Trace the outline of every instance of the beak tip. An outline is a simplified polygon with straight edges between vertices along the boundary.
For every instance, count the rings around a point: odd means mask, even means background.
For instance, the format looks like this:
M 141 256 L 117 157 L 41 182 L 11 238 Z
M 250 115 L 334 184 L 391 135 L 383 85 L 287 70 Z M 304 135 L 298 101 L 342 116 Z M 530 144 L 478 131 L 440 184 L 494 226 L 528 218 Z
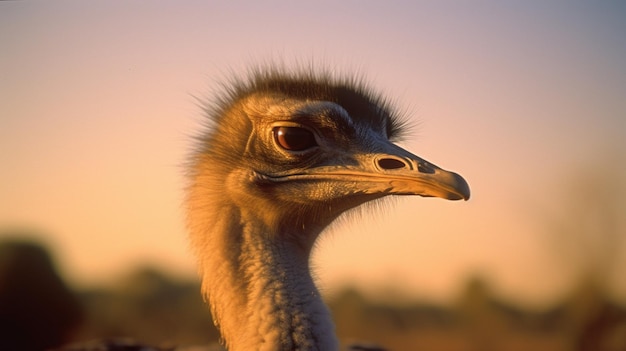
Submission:
M 469 186 L 467 182 L 463 177 L 458 174 L 454 173 L 452 173 L 455 179 L 456 187 L 455 185 L 456 194 L 459 197 L 455 200 L 461 200 L 468 201 L 470 198 L 471 193 L 470 190 Z
M 462 197 L 464 201 L 468 201 L 469 200 L 471 196 L 469 186 L 467 186 L 462 193 Z

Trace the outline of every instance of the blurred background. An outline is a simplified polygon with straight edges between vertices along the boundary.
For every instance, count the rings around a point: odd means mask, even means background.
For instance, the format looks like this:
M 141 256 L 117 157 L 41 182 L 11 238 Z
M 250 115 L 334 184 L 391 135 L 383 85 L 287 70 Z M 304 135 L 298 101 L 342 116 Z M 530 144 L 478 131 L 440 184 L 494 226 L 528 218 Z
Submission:
M 473 192 L 469 203 L 401 197 L 383 209 L 344 217 L 321 237 L 313 262 L 320 286 L 332 309 L 341 340 L 365 340 L 399 350 L 626 350 L 626 16 L 626 3 L 618 1 L 586 2 L 571 1 L 477 2 L 436 1 L 378 2 L 357 1 L 301 3 L 281 2 L 127 2 L 0 2 L 0 328 L 1 350 L 37 350 L 67 342 L 125 335 L 156 345 L 189 345 L 216 341 L 218 336 L 200 296 L 195 264 L 185 236 L 183 205 L 183 163 L 204 117 L 195 97 L 211 97 L 225 79 L 259 63 L 278 62 L 289 67 L 310 63 L 334 72 L 361 75 L 409 115 L 416 128 L 402 145 L 424 159 L 465 176 Z

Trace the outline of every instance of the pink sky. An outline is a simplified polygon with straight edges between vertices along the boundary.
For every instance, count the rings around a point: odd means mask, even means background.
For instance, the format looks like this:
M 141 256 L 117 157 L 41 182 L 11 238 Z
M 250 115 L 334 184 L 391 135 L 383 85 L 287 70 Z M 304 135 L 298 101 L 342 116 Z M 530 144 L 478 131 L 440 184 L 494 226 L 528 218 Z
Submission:
M 129 265 L 150 262 L 176 273 L 194 276 L 194 261 L 187 246 L 182 207 L 182 163 L 203 117 L 192 96 L 208 96 L 229 73 L 243 74 L 250 64 L 280 60 L 287 63 L 315 61 L 340 72 L 362 72 L 374 87 L 393 99 L 419 123 L 415 135 L 402 145 L 434 163 L 464 175 L 473 190 L 468 203 L 405 197 L 386 207 L 383 214 L 371 210 L 342 222 L 321 239 L 314 263 L 323 288 L 332 289 L 352 282 L 364 286 L 391 285 L 425 298 L 453 297 L 468 274 L 477 273 L 490 279 L 501 294 L 533 303 L 556 297 L 569 286 L 576 262 L 570 262 L 555 245 L 549 221 L 574 222 L 568 210 L 577 199 L 573 184 L 580 173 L 596 175 L 597 180 L 612 172 L 624 192 L 626 131 L 626 6 L 527 3 L 522 4 L 433 2 L 394 5 L 351 1 L 293 5 L 286 2 L 219 4 L 192 2 L 184 4 L 0 2 L 0 228 L 25 226 L 43 231 L 42 240 L 52 246 L 61 269 L 77 284 L 88 284 L 124 271 Z M 616 272 L 626 271 L 626 240 L 622 240 Z M 616 273 L 612 281 L 617 292 L 626 297 L 626 287 Z M 617 230 L 626 230 L 622 217 Z

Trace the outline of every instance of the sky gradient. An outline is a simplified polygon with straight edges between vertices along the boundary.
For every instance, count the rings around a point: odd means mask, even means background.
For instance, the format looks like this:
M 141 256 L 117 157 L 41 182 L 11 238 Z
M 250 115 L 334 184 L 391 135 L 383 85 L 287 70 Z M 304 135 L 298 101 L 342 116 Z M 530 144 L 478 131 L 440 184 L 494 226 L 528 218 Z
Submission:
M 615 204 L 615 232 L 625 234 L 626 133 L 626 6 L 619 1 L 589 4 L 532 1 L 515 4 L 496 2 L 401 2 L 392 4 L 358 1 L 293 4 L 286 2 L 174 3 L 132 2 L 119 3 L 41 2 L 0 2 L 0 228 L 28 227 L 43 233 L 38 237 L 53 248 L 60 267 L 75 284 L 89 284 L 124 271 L 129 266 L 149 262 L 178 274 L 195 276 L 194 260 L 187 246 L 183 207 L 183 163 L 204 117 L 194 97 L 210 97 L 231 74 L 244 75 L 248 66 L 277 61 L 289 66 L 305 61 L 337 72 L 358 73 L 409 115 L 417 127 L 402 146 L 437 165 L 465 176 L 473 192 L 470 202 L 448 202 L 437 199 L 401 198 L 384 204 L 382 214 L 375 208 L 344 218 L 321 238 L 313 263 L 324 290 L 355 283 L 361 286 L 394 286 L 415 296 L 434 299 L 453 297 L 469 274 L 486 276 L 502 295 L 536 304 L 555 298 L 571 285 L 575 274 L 603 257 L 603 250 L 616 243 L 610 283 L 617 295 L 626 296 L 626 284 L 618 276 L 626 271 L 626 240 L 610 239 L 594 232 L 605 219 L 593 217 L 586 232 L 579 225 L 593 209 L 594 195 L 605 191 Z

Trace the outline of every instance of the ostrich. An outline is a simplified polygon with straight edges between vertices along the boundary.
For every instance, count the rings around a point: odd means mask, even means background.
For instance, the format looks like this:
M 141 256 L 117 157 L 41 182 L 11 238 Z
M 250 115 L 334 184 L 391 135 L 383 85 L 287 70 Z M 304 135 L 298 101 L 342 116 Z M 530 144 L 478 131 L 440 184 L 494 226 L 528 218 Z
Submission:
M 469 199 L 469 186 L 461 176 L 444 170 L 394 144 L 403 131 L 404 124 L 388 102 L 370 90 L 361 80 L 327 74 L 270 69 L 259 69 L 251 72 L 249 79 L 233 80 L 223 95 L 207 108 L 209 128 L 199 137 L 188 164 L 188 184 L 186 198 L 191 243 L 198 258 L 203 294 L 208 302 L 226 348 L 232 351 L 267 350 L 338 350 L 338 345 L 331 317 L 312 278 L 309 262 L 311 251 L 319 234 L 343 212 L 365 203 L 391 195 L 416 195 L 454 200 Z

